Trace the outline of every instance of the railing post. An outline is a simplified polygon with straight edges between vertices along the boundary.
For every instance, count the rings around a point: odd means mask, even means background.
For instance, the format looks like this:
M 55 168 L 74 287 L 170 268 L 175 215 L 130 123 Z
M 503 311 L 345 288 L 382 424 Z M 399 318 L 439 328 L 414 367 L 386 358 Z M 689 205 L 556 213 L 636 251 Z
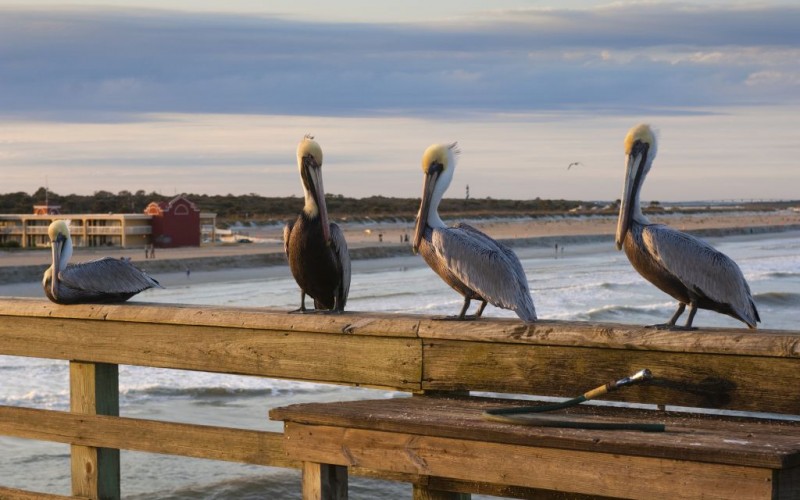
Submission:
M 89 363 L 70 361 L 70 408 L 73 413 L 119 416 L 119 398 L 118 365 L 102 363 Z M 71 450 L 72 494 L 96 499 L 120 499 L 120 473 L 119 450 L 72 445 Z

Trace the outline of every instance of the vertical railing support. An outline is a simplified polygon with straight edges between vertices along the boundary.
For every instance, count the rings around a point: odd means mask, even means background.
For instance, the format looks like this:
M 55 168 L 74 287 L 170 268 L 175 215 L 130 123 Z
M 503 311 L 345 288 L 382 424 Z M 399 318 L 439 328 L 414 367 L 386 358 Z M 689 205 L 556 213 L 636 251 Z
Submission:
M 112 364 L 70 361 L 70 408 L 73 413 L 119 416 L 119 388 L 118 365 Z M 120 471 L 119 450 L 72 445 L 71 449 L 72 495 L 105 500 L 115 500 L 120 498 Z

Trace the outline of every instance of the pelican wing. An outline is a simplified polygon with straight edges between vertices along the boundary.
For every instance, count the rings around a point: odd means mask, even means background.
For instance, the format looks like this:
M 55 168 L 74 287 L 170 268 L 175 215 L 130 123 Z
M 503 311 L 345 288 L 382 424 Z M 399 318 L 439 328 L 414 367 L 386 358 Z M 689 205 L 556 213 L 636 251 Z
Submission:
M 496 306 L 517 311 L 520 316 L 527 320 L 535 320 L 536 316 L 526 277 L 518 259 L 512 251 L 476 229 L 464 224 L 451 228 L 434 228 L 431 233 L 431 245 L 451 272 L 486 300 Z
M 118 293 L 137 293 L 152 287 L 163 288 L 156 280 L 134 266 L 127 260 L 106 257 L 101 259 L 71 265 L 59 274 L 60 281 L 68 287 L 89 292 Z
M 737 264 L 731 259 L 702 240 L 663 225 L 654 224 L 645 226 L 642 236 L 647 249 L 667 270 L 678 278 L 688 289 L 701 296 L 705 296 L 718 303 L 727 304 L 740 315 L 743 320 L 754 327 L 759 315 L 754 306 L 749 286 Z
M 351 265 L 349 253 L 346 241 L 343 232 L 336 223 L 330 223 L 331 247 L 341 268 L 341 280 L 343 291 L 344 302 L 342 305 L 343 308 L 349 295 L 349 291 L 351 279 Z

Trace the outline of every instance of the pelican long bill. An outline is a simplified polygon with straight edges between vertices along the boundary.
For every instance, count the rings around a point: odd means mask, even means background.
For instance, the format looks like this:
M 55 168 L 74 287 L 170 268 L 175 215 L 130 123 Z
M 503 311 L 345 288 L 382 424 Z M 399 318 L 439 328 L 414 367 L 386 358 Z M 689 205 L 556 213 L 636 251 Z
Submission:
M 431 201 L 438 177 L 440 176 L 442 169 L 441 165 L 433 164 L 429 169 L 424 178 L 423 185 L 422 195 L 419 213 L 414 235 L 412 248 L 414 253 L 418 253 L 420 243 L 424 235 L 425 229 L 428 223 L 428 218 L 430 209 Z
M 321 167 L 316 161 L 313 156 L 310 155 L 303 158 L 304 170 L 308 184 L 309 189 L 318 209 L 324 237 L 326 244 L 330 244 L 330 229 L 325 199 L 325 195 L 321 171 Z
M 638 201 L 638 192 L 641 179 L 642 154 L 638 152 L 627 155 L 626 172 L 622 197 L 620 203 L 619 215 L 615 241 L 617 249 L 621 249 L 627 235 L 633 213 L 633 207 Z

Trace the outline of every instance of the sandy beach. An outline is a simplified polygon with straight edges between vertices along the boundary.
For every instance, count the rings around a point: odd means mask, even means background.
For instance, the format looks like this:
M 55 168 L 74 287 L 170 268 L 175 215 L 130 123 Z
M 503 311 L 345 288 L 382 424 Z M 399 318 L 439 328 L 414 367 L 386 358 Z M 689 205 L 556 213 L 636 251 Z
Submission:
M 95 248 L 76 248 L 72 261 L 80 262 L 108 256 L 130 258 L 153 275 L 195 273 L 205 271 L 223 270 L 237 272 L 256 267 L 277 267 L 270 272 L 284 273 L 285 259 L 282 241 L 282 227 L 276 226 L 262 227 L 255 226 L 238 229 L 256 243 L 214 244 L 188 248 L 156 249 L 156 259 L 145 259 L 143 249 Z M 555 244 L 568 245 L 599 242 L 612 239 L 616 226 L 616 216 L 606 215 L 588 216 L 557 216 L 505 219 L 478 219 L 465 221 L 495 238 L 515 247 L 536 246 L 553 248 Z M 763 212 L 705 212 L 693 214 L 666 214 L 649 217 L 653 221 L 703 236 L 719 236 L 800 230 L 800 212 L 789 210 Z M 358 260 L 411 255 L 410 243 L 405 243 L 405 236 L 413 237 L 413 224 L 398 222 L 377 222 L 373 223 L 341 223 L 353 260 Z M 4 285 L 38 282 L 50 261 L 49 249 L 30 250 L 0 251 L 0 293 L 6 291 Z

